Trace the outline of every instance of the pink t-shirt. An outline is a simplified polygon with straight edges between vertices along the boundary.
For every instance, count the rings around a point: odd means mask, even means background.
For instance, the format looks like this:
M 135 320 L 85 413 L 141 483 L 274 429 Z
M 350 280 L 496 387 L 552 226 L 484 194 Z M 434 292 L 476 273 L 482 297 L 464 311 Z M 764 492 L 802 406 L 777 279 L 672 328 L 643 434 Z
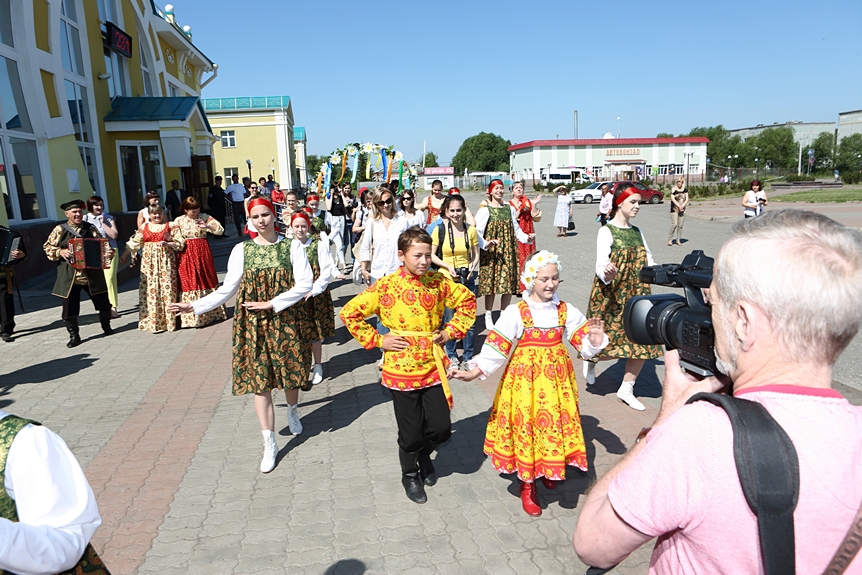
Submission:
M 723 409 L 702 401 L 682 408 L 646 438 L 647 445 L 634 461 L 613 480 L 609 488 L 609 498 L 618 515 L 633 527 L 647 535 L 658 537 L 651 561 L 650 574 L 763 574 L 756 519 L 744 499 L 733 457 L 731 424 Z M 787 432 L 797 451 L 800 467 L 800 496 L 794 515 L 797 574 L 821 574 L 844 538 L 862 501 L 862 407 L 852 405 L 836 391 L 792 386 L 767 386 L 740 392 L 740 397 L 761 403 Z M 862 561 L 858 556 L 845 573 L 862 573 Z

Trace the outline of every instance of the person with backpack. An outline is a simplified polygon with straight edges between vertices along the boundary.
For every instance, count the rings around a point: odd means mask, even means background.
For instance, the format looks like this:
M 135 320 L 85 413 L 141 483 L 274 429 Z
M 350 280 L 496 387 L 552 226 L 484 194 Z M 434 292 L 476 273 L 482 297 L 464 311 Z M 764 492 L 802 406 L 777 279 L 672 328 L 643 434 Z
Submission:
M 715 260 L 713 280 L 707 294 L 711 308 L 718 370 L 727 377 L 699 379 L 681 370 L 678 351 L 667 351 L 661 410 L 652 426 L 642 430 L 626 455 L 592 487 L 580 512 L 572 543 L 583 562 L 606 570 L 652 539 L 658 537 L 650 565 L 650 574 L 675 573 L 860 573 L 862 565 L 852 560 L 862 534 L 862 406 L 851 405 L 832 385 L 832 366 L 862 326 L 862 233 L 819 214 L 798 210 L 778 210 L 734 223 L 730 240 L 723 245 Z M 764 510 L 788 478 L 796 482 L 791 506 Z M 762 449 L 783 434 L 779 443 L 794 456 L 776 459 Z M 711 400 L 686 403 L 698 393 L 724 390 L 727 395 L 706 395 Z M 750 473 L 739 473 L 738 466 L 759 476 L 752 497 Z M 719 406 L 729 402 L 746 408 L 735 412 Z M 767 459 L 775 471 L 764 476 L 760 471 Z M 769 258 L 751 258 L 751 254 L 769 253 Z M 767 429 L 755 437 L 749 429 Z
M 440 208 L 444 219 L 443 223 L 437 226 L 432 233 L 432 264 L 447 271 L 454 281 L 466 286 L 475 296 L 476 290 L 476 278 L 479 265 L 479 238 L 475 227 L 468 224 L 465 220 L 466 204 L 463 197 L 459 195 L 447 196 Z M 473 357 L 474 326 L 470 326 L 463 340 L 463 355 L 460 361 L 457 356 L 457 340 L 446 341 L 445 350 L 451 365 L 467 370 L 467 364 Z M 454 316 L 454 309 L 446 308 L 443 318 L 444 324 Z

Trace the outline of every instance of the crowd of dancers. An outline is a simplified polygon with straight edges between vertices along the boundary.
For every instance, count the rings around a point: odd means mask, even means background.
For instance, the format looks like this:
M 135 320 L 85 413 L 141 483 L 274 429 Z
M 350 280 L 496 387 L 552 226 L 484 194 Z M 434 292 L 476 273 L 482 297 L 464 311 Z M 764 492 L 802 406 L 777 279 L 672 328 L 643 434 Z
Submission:
M 434 181 L 431 194 L 418 203 L 414 190 L 397 191 L 384 184 L 355 196 L 349 184 L 334 187 L 324 198 L 308 194 L 302 207 L 296 194 L 247 184 L 248 196 L 242 200 L 243 232 L 251 238 L 233 246 L 221 285 L 206 237 L 224 234 L 223 214 L 207 215 L 194 197 L 184 197 L 172 221 L 156 195 L 149 195 L 138 217 L 139 227 L 120 252 L 116 225 L 99 197 L 63 204 L 68 222 L 57 226 L 44 246 L 45 254 L 59 264 L 54 294 L 64 298 L 63 317 L 70 334 L 69 348 L 80 344 L 77 317 L 81 290 L 89 293 L 107 335 L 117 307 L 116 266 L 131 259 L 140 269 L 138 329 L 159 333 L 184 328 L 201 328 L 226 318 L 225 303 L 234 296 L 232 382 L 233 395 L 252 395 L 263 438 L 262 473 L 274 470 L 277 452 L 273 391 L 284 389 L 289 431 L 302 434 L 298 392 L 323 381 L 322 341 L 335 335 L 335 312 L 329 283 L 350 273 L 365 289 L 339 310 L 344 325 L 364 348 L 383 350 L 378 362 L 382 385 L 391 390 L 397 425 L 402 481 L 407 497 L 418 504 L 427 501 L 426 487 L 437 483 L 431 455 L 451 434 L 450 410 L 454 402 L 447 379 L 474 380 L 504 370 L 490 414 L 483 448 L 496 470 L 519 477 L 524 511 L 539 516 L 536 481 L 553 490 L 569 464 L 586 471 L 587 461 L 572 360 L 563 342 L 568 339 L 583 361 L 586 384 L 594 384 L 596 361 L 625 358 L 626 370 L 617 396 L 633 409 L 645 409 L 633 394 L 634 382 L 645 360 L 660 356 L 660 348 L 633 344 L 624 335 L 621 312 L 629 297 L 650 292 L 637 278 L 641 266 L 654 263 L 642 233 L 629 222 L 638 212 L 640 196 L 634 187 L 615 191 L 607 223 L 598 230 L 595 276 L 586 315 L 556 296 L 562 263 L 558 255 L 537 248 L 534 223 L 540 220 L 539 197 L 527 198 L 522 181 L 514 184 L 507 202 L 503 181 L 493 180 L 474 215 L 456 187 L 444 194 L 442 182 Z M 73 270 L 69 238 L 106 237 L 115 251 L 110 268 L 103 270 Z M 474 355 L 477 296 L 484 296 L 484 327 L 488 332 L 480 354 Z M 349 269 L 347 253 L 353 251 L 353 269 Z M 376 326 L 365 321 L 376 315 Z

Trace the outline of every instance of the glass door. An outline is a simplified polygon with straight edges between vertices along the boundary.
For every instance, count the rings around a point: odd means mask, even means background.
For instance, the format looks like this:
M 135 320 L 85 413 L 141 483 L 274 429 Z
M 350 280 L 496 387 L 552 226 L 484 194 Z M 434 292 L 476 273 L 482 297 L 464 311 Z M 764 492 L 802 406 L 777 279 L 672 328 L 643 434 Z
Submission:
M 143 207 L 143 200 L 146 193 L 150 191 L 157 192 L 162 200 L 164 199 L 164 190 L 160 151 L 158 145 L 143 144 L 120 145 L 120 162 L 122 169 L 123 192 L 127 211 L 136 211 Z

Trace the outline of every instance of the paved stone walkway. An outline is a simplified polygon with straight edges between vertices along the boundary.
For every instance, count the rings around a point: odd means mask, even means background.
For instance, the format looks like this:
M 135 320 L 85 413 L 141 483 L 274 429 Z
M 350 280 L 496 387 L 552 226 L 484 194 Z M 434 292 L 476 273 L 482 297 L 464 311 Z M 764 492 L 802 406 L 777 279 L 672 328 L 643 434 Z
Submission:
M 586 390 L 580 381 L 580 405 L 591 470 L 585 474 L 569 467 L 568 480 L 553 491 L 538 487 L 544 515 L 531 519 L 521 509 L 516 483 L 492 469 L 480 451 L 488 413 L 498 377 L 482 382 L 454 382 L 453 438 L 435 456 L 439 478 L 424 506 L 414 505 L 403 495 L 397 458 L 396 429 L 388 392 L 380 386 L 373 354 L 357 346 L 337 319 L 337 336 L 324 346 L 326 381 L 300 397 L 304 433 L 295 437 L 288 432 L 284 396 L 277 395 L 276 429 L 280 450 L 277 468 L 269 475 L 258 472 L 262 441 L 251 398 L 230 395 L 230 321 L 203 329 L 157 334 L 137 331 L 137 285 L 123 285 L 117 335 L 102 338 L 94 311 L 84 302 L 83 345 L 68 351 L 57 302 L 38 287 L 27 291 L 24 304 L 33 312 L 19 315 L 17 341 L 0 346 L 0 407 L 41 421 L 63 437 L 83 465 L 98 499 L 104 522 L 92 541 L 114 574 L 238 574 L 519 573 L 571 574 L 585 571 L 571 547 L 571 537 L 585 490 L 623 454 L 641 427 L 651 424 L 660 401 L 662 362 L 648 362 L 635 390 L 649 409 L 635 413 L 613 396 L 623 371 L 620 363 L 600 364 L 598 382 Z M 595 254 L 594 206 L 576 206 L 577 235 L 555 239 L 550 220 L 539 223 L 539 247 L 558 251 L 565 265 L 560 296 L 583 310 L 586 306 Z M 686 250 L 664 246 L 667 206 L 645 206 L 638 219 L 658 261 L 678 261 L 690 246 L 714 253 L 727 234 L 728 222 L 691 219 L 686 223 Z M 646 573 L 650 547 L 636 551 L 614 573 Z M 346 302 L 359 288 L 344 282 L 335 288 L 336 307 Z M 213 241 L 218 265 L 223 268 L 230 241 Z M 862 403 L 862 392 L 840 387 L 853 402 Z

